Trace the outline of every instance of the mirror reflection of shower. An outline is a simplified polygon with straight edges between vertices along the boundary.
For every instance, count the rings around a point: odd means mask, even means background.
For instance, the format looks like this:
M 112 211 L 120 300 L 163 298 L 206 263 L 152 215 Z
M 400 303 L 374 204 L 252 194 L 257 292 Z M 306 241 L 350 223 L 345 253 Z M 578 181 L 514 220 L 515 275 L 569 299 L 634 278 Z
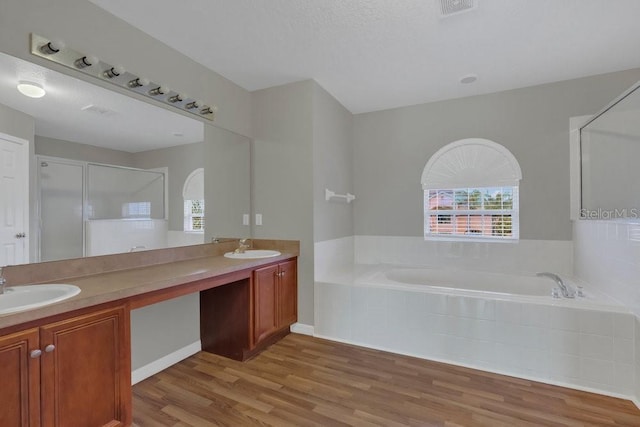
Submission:
M 165 205 L 166 195 L 165 176 L 163 172 L 83 162 L 40 156 L 38 160 L 39 220 L 40 229 L 38 245 L 39 261 L 46 261 L 127 252 L 134 248 L 156 249 L 167 246 L 167 225 Z

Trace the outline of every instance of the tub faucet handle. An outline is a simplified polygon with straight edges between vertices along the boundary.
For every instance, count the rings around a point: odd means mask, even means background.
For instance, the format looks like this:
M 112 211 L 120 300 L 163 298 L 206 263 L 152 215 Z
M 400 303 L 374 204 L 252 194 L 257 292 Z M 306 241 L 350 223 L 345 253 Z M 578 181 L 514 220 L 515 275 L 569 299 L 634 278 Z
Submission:
M 535 275 L 539 277 L 546 277 L 551 279 L 555 281 L 559 288 L 562 294 L 566 298 L 575 298 L 575 292 L 568 286 L 567 286 L 559 276 L 553 273 L 547 272 L 540 272 Z

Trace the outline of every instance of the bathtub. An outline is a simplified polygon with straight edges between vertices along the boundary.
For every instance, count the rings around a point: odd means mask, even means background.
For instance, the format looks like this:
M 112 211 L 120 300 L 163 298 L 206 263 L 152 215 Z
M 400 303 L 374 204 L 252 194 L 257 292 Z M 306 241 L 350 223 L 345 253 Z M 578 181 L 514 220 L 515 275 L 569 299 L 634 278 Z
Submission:
M 411 289 L 418 291 L 470 296 L 474 297 L 537 303 L 542 304 L 560 305 L 616 311 L 620 310 L 627 311 L 624 307 L 609 297 L 593 289 L 583 282 L 579 282 L 571 277 L 561 275 L 563 282 L 570 288 L 576 291 L 576 297 L 572 299 L 561 297 L 556 299 L 552 295 L 552 290 L 558 286 L 553 280 L 547 277 L 539 277 L 532 273 L 526 273 L 518 275 L 477 271 L 383 266 L 377 268 L 370 274 L 363 274 L 356 279 L 356 283 L 384 286 L 401 289 Z M 582 298 L 577 295 L 578 287 L 582 292 Z
M 561 276 L 568 287 L 584 286 L 585 297 L 553 299 L 550 292 L 556 285 L 553 280 L 530 273 L 521 275 L 386 265 L 355 265 L 315 282 L 315 336 L 367 347 L 539 381 L 626 398 L 634 394 L 633 363 L 634 333 L 634 316 L 621 304 L 568 277 Z

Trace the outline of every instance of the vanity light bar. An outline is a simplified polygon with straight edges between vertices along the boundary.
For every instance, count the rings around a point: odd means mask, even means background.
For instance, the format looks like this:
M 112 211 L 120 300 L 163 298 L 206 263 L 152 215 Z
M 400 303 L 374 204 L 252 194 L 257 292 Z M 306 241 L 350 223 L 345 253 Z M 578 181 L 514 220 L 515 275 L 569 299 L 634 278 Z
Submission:
M 171 90 L 167 86 L 156 83 L 127 71 L 122 67 L 108 64 L 91 55 L 87 55 L 68 48 L 61 42 L 55 42 L 32 33 L 31 38 L 31 54 L 40 57 L 118 86 L 127 90 L 157 101 L 169 106 L 198 117 L 213 121 L 218 109 L 216 105 L 206 106 L 202 101 L 189 98 L 181 92 Z

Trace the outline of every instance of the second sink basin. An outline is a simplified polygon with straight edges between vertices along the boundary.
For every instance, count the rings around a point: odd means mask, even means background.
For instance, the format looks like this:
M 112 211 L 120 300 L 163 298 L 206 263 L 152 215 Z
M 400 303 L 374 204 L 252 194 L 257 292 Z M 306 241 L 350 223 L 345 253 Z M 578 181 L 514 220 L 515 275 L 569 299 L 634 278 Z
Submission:
M 7 287 L 4 294 L 0 294 L 0 314 L 6 314 L 36 308 L 54 303 L 59 302 L 72 297 L 80 293 L 80 288 L 74 285 L 64 284 L 44 284 L 40 285 L 31 285 L 11 287 Z
M 276 256 L 281 255 L 281 252 L 274 250 L 247 250 L 243 253 L 229 252 L 224 254 L 225 257 L 235 259 L 249 259 L 268 258 Z

